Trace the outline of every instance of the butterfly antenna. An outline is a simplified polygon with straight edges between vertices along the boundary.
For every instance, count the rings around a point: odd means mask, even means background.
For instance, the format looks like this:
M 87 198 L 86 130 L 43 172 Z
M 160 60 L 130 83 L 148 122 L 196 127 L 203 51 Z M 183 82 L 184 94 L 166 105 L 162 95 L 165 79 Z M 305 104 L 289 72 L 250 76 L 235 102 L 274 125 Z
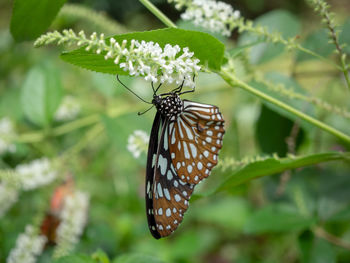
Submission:
M 116 76 L 119 83 L 130 92 L 133 94 L 142 101 L 148 104 L 152 104 L 152 103 L 145 100 L 138 95 L 129 88 L 124 84 L 123 84 L 119 78 L 119 75 Z
M 153 104 L 150 108 L 142 112 L 138 112 L 138 114 L 139 116 L 145 114 L 146 113 L 153 108 L 154 105 Z
M 160 83 L 155 91 L 155 95 L 157 93 L 162 84 L 163 83 Z

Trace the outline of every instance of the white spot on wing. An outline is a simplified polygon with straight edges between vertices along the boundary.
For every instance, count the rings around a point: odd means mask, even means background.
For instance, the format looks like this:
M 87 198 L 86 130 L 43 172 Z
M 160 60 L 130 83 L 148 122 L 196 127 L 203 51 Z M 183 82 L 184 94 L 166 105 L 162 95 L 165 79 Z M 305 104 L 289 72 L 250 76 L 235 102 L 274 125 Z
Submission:
M 159 182 L 157 185 L 157 189 L 159 197 L 163 197 L 163 193 L 162 188 Z
M 197 149 L 195 145 L 191 143 L 189 145 L 191 149 L 191 151 L 193 158 L 196 158 L 197 154 Z
M 167 159 L 165 158 L 161 155 L 159 155 L 158 163 L 158 167 L 160 167 L 160 171 L 162 175 L 165 175 L 167 168 Z
M 165 132 L 164 139 L 164 148 L 166 152 L 168 149 L 168 138 L 167 133 L 168 135 L 167 131 L 167 127 Z
M 190 159 L 190 155 L 188 150 L 187 143 L 184 141 L 183 140 L 184 154 L 186 159 Z
M 188 173 L 191 173 L 193 169 L 192 165 L 188 165 L 187 168 Z
M 163 191 L 166 198 L 166 199 L 170 201 L 171 199 L 170 194 L 167 188 L 164 188 Z
M 174 197 L 177 202 L 181 201 L 181 199 L 180 195 L 176 194 L 175 195 Z
M 169 169 L 167 173 L 167 178 L 169 181 L 172 180 L 173 176 L 171 171 Z

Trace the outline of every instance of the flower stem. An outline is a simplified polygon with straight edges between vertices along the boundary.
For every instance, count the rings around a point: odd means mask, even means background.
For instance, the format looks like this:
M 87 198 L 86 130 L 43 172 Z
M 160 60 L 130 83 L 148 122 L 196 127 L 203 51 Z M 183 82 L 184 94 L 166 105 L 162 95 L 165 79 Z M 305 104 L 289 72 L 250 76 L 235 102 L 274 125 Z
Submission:
M 334 128 L 308 115 L 268 95 L 250 86 L 225 70 L 221 70 L 219 74 L 226 82 L 232 86 L 237 86 L 253 94 L 258 97 L 275 105 L 310 123 L 315 126 L 335 136 L 345 142 L 350 144 L 350 136 L 349 136 Z
M 72 131 L 83 127 L 88 126 L 99 121 L 99 115 L 97 114 L 93 114 L 93 115 L 86 117 L 81 118 L 77 120 L 67 123 L 52 129 L 49 134 L 43 131 L 36 132 L 32 132 L 20 135 L 16 138 L 15 137 L 15 141 L 23 143 L 29 143 L 40 142 L 47 136 L 45 135 L 58 136 L 68 133 Z
M 166 25 L 169 27 L 176 28 L 177 26 L 166 16 L 155 6 L 148 0 L 139 0 L 145 7 L 161 21 Z
M 325 62 L 330 64 L 339 70 L 343 70 L 341 69 L 343 68 L 336 63 L 331 60 L 316 53 L 315 52 L 300 45 L 298 45 L 297 49 L 303 52 L 321 60 Z
M 14 141 L 24 143 L 32 143 L 39 142 L 43 140 L 48 136 L 55 136 L 55 137 L 63 135 L 80 128 L 86 127 L 99 122 L 100 120 L 100 114 L 92 114 L 92 115 L 78 119 L 62 125 L 54 128 L 48 133 L 44 131 L 32 132 L 20 135 L 14 139 Z M 121 115 L 130 111 L 132 106 L 126 105 L 116 108 L 106 109 L 108 116 L 113 118 Z M 137 106 L 136 110 L 140 108 Z

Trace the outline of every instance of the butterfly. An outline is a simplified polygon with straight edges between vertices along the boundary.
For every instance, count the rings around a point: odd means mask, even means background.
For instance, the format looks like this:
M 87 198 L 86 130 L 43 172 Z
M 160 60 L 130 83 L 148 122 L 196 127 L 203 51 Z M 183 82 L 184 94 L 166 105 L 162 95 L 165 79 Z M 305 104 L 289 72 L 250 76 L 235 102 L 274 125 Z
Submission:
M 180 99 L 180 96 L 193 90 L 181 92 L 183 84 L 171 92 L 157 95 L 159 87 L 155 90 L 152 84 L 154 93 L 152 103 L 157 110 L 152 127 L 149 144 L 147 161 L 145 191 L 146 211 L 149 229 L 153 237 L 157 239 L 168 236 L 175 231 L 183 219 L 184 214 L 188 209 L 189 201 L 195 186 L 205 178 L 209 176 L 211 171 L 218 161 L 218 154 L 223 145 L 224 125 L 224 119 L 217 106 Z
M 56 245 L 57 229 L 61 222 L 60 217 L 60 213 L 62 213 L 64 203 L 66 198 L 73 193 L 74 187 L 74 181 L 72 177 L 68 176 L 63 183 L 56 188 L 51 198 L 50 204 L 50 208 L 47 212 L 40 226 L 40 230 L 41 234 L 47 237 L 47 241 L 46 246 L 51 245 Z

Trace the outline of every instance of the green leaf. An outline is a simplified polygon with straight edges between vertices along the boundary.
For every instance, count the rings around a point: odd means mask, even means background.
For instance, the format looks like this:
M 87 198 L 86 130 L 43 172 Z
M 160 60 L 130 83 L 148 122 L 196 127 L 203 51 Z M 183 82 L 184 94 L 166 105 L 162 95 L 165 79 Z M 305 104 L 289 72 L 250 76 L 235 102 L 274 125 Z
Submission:
M 203 222 L 208 225 L 216 225 L 228 231 L 240 231 L 251 214 L 251 209 L 248 202 L 242 198 L 232 197 L 227 198 L 221 198 L 203 206 L 193 206 L 191 210 L 192 214 L 198 222 Z
M 113 263 L 162 263 L 163 261 L 151 256 L 142 254 L 138 254 L 134 253 L 135 254 L 125 254 L 114 259 Z
M 29 71 L 23 84 L 21 94 L 21 106 L 26 117 L 35 124 L 41 126 L 47 126 L 53 119 L 54 114 L 62 98 L 62 87 L 59 75 L 58 70 L 49 64 L 45 63 L 44 65 L 36 66 Z
M 150 31 L 129 33 L 113 36 L 114 39 L 121 44 L 123 40 L 127 40 L 129 44 L 131 39 L 157 42 L 162 48 L 167 44 L 178 45 L 182 48 L 187 47 L 194 53 L 194 56 L 200 60 L 200 64 L 207 66 L 214 71 L 220 69 L 222 63 L 224 52 L 224 45 L 214 37 L 206 33 L 172 28 L 163 29 Z M 127 75 L 128 73 L 119 68 L 119 66 L 114 64 L 113 60 L 104 60 L 104 54 L 99 55 L 90 51 L 86 51 L 84 47 L 72 51 L 63 53 L 61 57 L 64 61 L 83 68 L 99 72 L 112 74 Z
M 96 263 L 93 259 L 88 256 L 84 255 L 67 255 L 69 256 L 65 256 L 53 261 L 53 263 Z
M 48 29 L 48 28 L 60 9 L 67 0 L 54 0 L 56 1 L 48 0 L 14 0 L 13 12 L 11 20 L 10 30 L 12 35 L 17 42 L 28 40 L 32 40 L 38 37 Z
M 336 254 L 333 247 L 330 243 L 325 240 L 316 238 L 313 235 L 310 231 L 306 231 L 300 235 L 299 240 L 299 245 L 301 253 L 301 263 L 331 263 L 336 262 Z
M 97 251 L 92 254 L 92 258 L 94 259 L 96 263 L 109 263 L 110 261 L 106 253 L 100 249 L 97 250 Z
M 350 220 L 350 206 L 346 207 L 346 208 L 342 210 L 330 217 L 327 221 L 338 222 L 342 221 L 349 222 Z
M 192 21 L 178 20 L 176 24 L 178 28 L 182 29 L 187 30 L 197 31 L 207 33 L 218 39 L 220 41 L 224 43 L 226 43 L 228 38 L 219 33 L 214 33 L 208 29 L 195 25 Z
M 328 30 L 324 29 L 322 29 L 315 32 L 313 32 L 309 35 L 307 37 L 303 43 L 302 46 L 313 51 L 318 54 L 324 57 L 328 57 L 333 51 L 335 48 L 329 41 Z M 300 62 L 306 60 L 315 59 L 315 57 L 304 52 L 300 51 L 299 50 L 296 56 L 296 61 Z
M 262 105 L 261 113 L 257 122 L 256 131 L 256 136 L 259 144 L 263 152 L 269 154 L 277 153 L 279 157 L 280 156 L 285 156 L 288 151 L 288 147 L 286 139 L 291 135 L 294 124 L 291 120 L 270 109 L 266 106 Z M 296 149 L 300 145 L 304 138 L 304 132 L 301 128 L 297 134 L 296 143 Z
M 336 160 L 349 159 L 350 157 L 350 153 L 329 152 L 327 153 L 316 154 L 296 157 L 291 157 L 278 159 L 274 158 L 268 158 L 264 160 L 260 161 L 256 161 L 245 166 L 233 172 L 229 171 L 224 174 L 224 177 L 227 178 L 216 190 L 216 192 L 225 190 L 230 189 L 239 185 L 247 182 L 253 179 L 258 178 L 264 176 L 272 175 L 280 173 L 286 170 L 294 169 L 306 166 L 314 165 L 320 163 Z
M 314 237 L 313 233 L 309 230 L 306 230 L 300 235 L 298 240 L 299 242 L 299 247 L 301 254 L 301 255 L 300 259 L 302 263 L 306 263 L 310 262 L 312 250 L 313 243 L 314 241 Z
M 287 11 L 283 10 L 276 10 L 265 14 L 256 19 L 254 22 L 255 25 L 260 25 L 266 27 L 270 33 L 276 32 L 280 32 L 282 36 L 286 39 L 296 36 L 301 30 L 301 25 L 297 17 Z M 250 61 L 255 64 L 263 63 L 268 61 L 274 58 L 282 53 L 285 48 L 283 44 L 264 43 L 251 47 L 250 54 Z M 248 43 L 252 43 L 263 37 L 254 34 L 246 33 L 240 37 L 239 41 L 239 45 L 244 45 Z
M 121 116 L 117 118 L 111 118 L 107 116 L 102 116 L 102 120 L 106 128 L 107 134 L 110 138 L 112 142 L 119 146 L 125 147 L 127 143 L 129 135 L 135 130 L 141 130 L 150 131 L 150 125 L 149 120 L 142 116 L 138 116 L 135 111 L 131 113 Z
M 300 214 L 296 208 L 291 207 L 287 205 L 276 204 L 274 205 L 268 206 L 261 209 L 254 213 L 248 220 L 245 225 L 244 229 L 246 233 L 253 234 L 258 234 L 276 232 L 283 232 L 296 231 L 308 228 L 314 223 L 316 219 L 310 218 Z

